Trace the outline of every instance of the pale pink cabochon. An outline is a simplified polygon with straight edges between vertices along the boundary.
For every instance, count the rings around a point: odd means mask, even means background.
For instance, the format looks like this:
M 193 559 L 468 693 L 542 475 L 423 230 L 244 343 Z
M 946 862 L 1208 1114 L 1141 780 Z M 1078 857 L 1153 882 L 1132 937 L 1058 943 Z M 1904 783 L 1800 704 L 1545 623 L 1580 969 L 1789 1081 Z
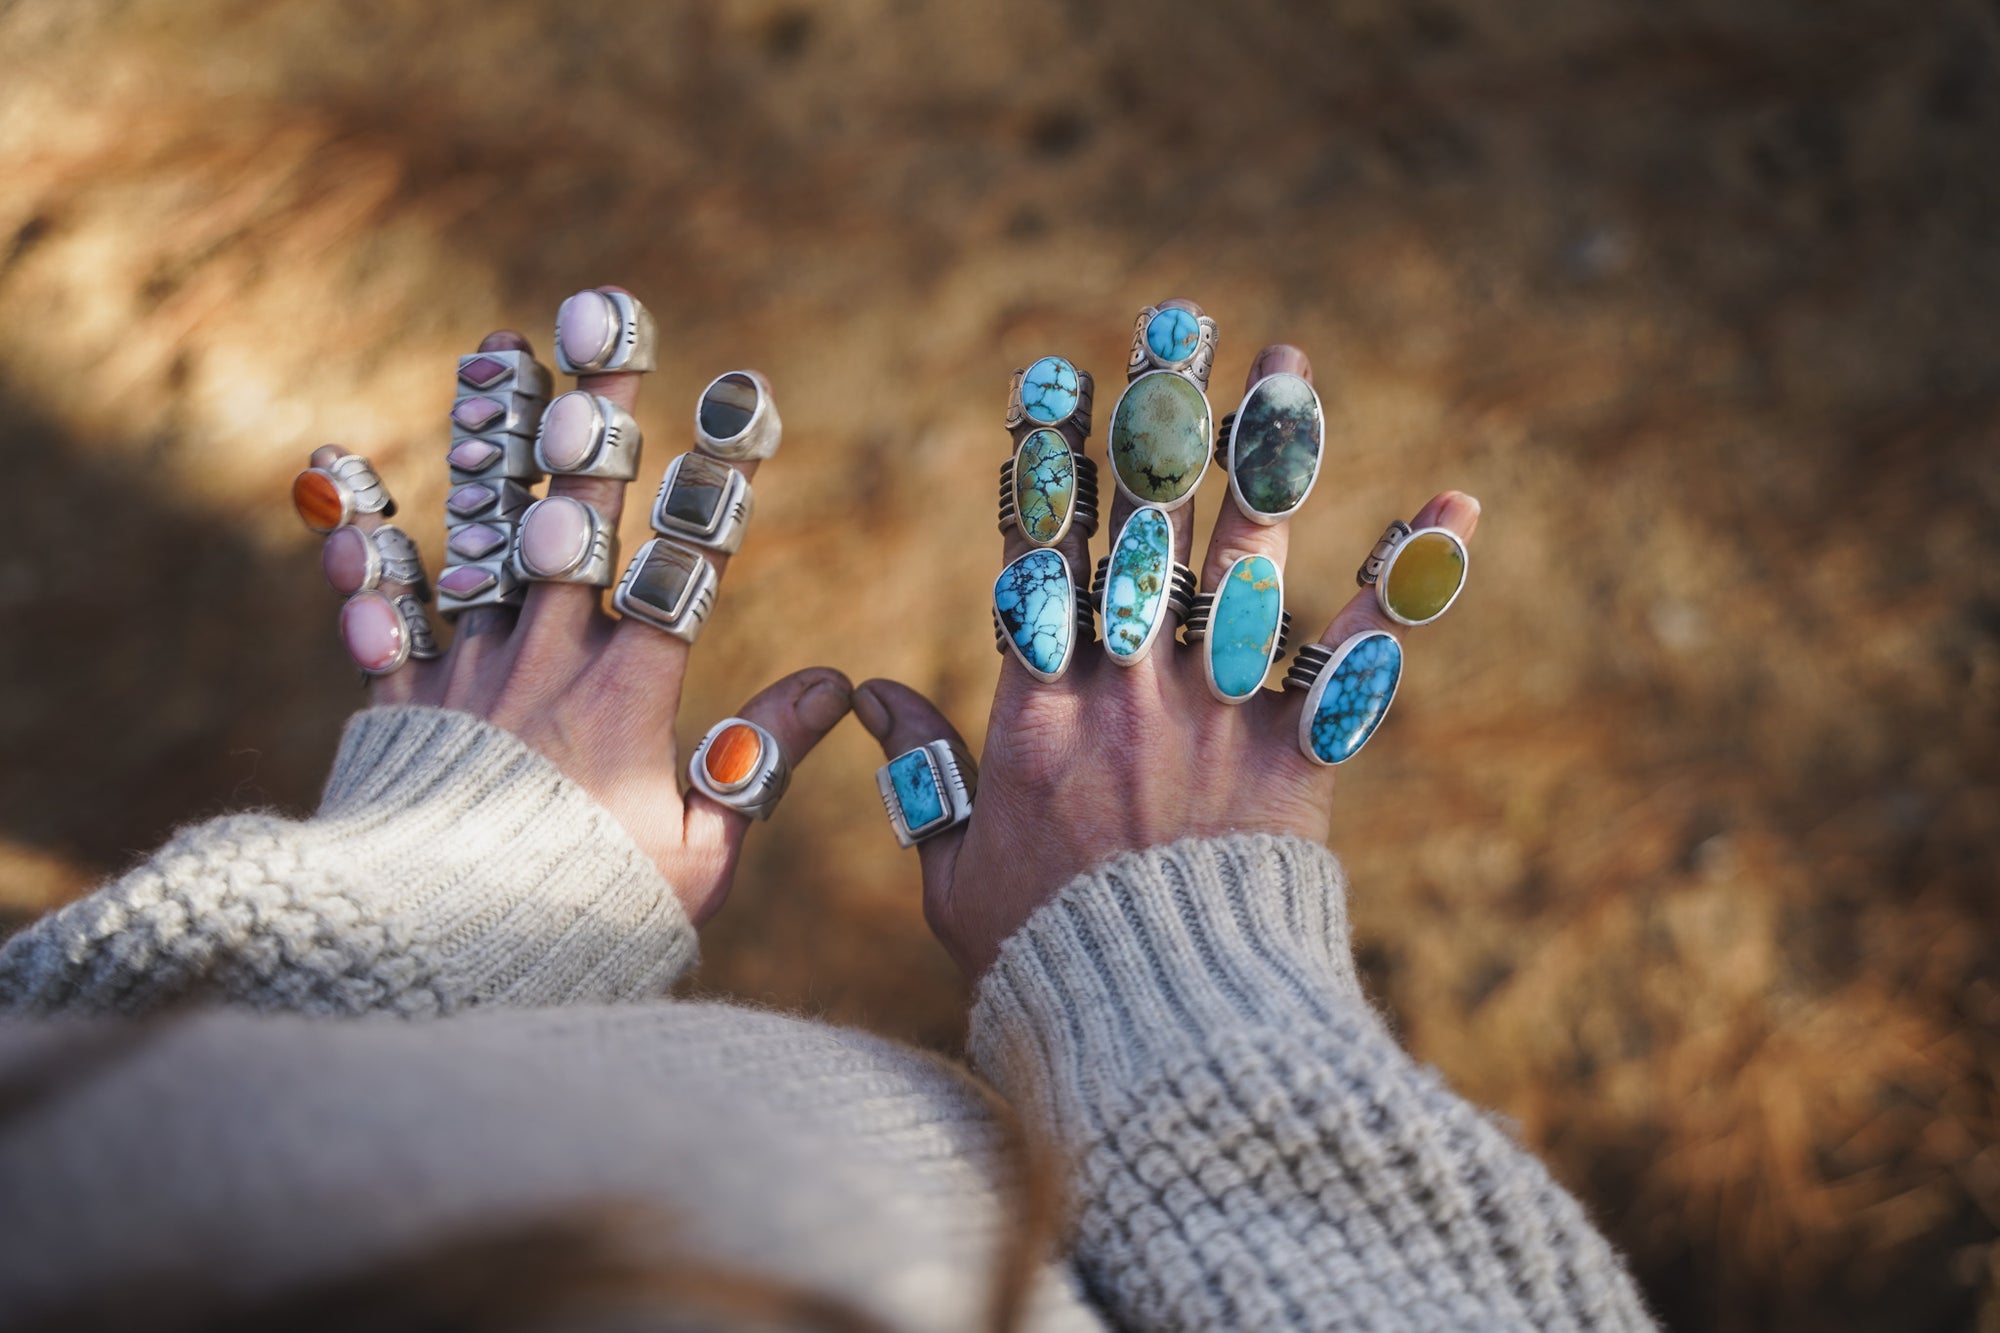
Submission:
M 549 405 L 542 424 L 541 443 L 545 460 L 551 468 L 566 470 L 580 467 L 587 461 L 595 443 L 598 410 L 588 394 L 577 390 L 559 396 Z
M 616 327 L 616 310 L 609 298 L 596 291 L 585 291 L 574 294 L 564 302 L 558 314 L 557 331 L 564 352 L 574 364 L 596 363 L 609 352 Z
M 350 595 L 360 590 L 366 578 L 368 547 L 368 538 L 355 527 L 342 527 L 329 534 L 322 547 L 322 569 L 329 585 L 341 595 Z
M 388 598 L 376 592 L 363 592 L 352 597 L 343 605 L 340 620 L 342 638 L 353 659 L 364 669 L 375 671 L 386 670 L 394 663 L 403 646 L 404 628 L 400 613 Z
M 524 518 L 521 539 L 521 559 L 530 572 L 545 576 L 561 575 L 575 568 L 584 558 L 591 535 L 590 516 L 583 502 L 567 497 L 550 497 L 534 505 Z

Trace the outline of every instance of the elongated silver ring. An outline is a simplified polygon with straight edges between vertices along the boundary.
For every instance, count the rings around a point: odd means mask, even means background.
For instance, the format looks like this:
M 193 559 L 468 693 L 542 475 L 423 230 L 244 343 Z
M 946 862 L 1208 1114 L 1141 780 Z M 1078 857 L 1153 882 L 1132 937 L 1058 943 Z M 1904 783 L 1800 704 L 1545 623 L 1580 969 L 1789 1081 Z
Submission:
M 994 581 L 993 616 L 997 650 L 1012 653 L 1024 668 L 1039 681 L 1050 682 L 1060 679 L 1071 663 L 1078 645 L 1095 641 L 1094 611 L 1086 590 L 1077 585 L 1066 558 L 1058 551 L 1036 548 L 1009 563 Z
M 1287 371 L 1261 377 L 1246 394 L 1238 409 L 1225 415 L 1217 425 L 1214 458 L 1228 476 L 1232 499 L 1241 514 L 1256 524 L 1270 526 L 1290 518 L 1303 506 L 1319 475 L 1324 449 L 1324 409 L 1311 382 Z
M 378 589 L 354 593 L 343 605 L 339 625 L 342 641 L 353 660 L 368 676 L 381 676 L 391 673 L 410 661 L 436 658 L 440 651 L 423 603 L 408 593 L 392 597 Z
M 1032 546 L 1055 547 L 1074 529 L 1080 530 L 1086 539 L 1095 534 L 1099 524 L 1099 486 L 1096 462 L 1077 451 L 1066 437 L 1053 429 L 1041 428 L 1026 435 L 1015 454 L 1000 466 L 999 529 L 1004 534 L 1017 529 Z
M 1184 375 L 1206 393 L 1219 334 L 1216 322 L 1191 303 L 1184 305 L 1147 306 L 1136 317 L 1127 371 L 1128 381 L 1152 370 L 1167 370 Z
M 1044 356 L 1028 366 L 1012 372 L 1005 424 L 1010 433 L 1043 428 L 1058 429 L 1078 445 L 1091 434 L 1094 402 L 1094 378 L 1061 356 Z
M 901 754 L 877 770 L 877 784 L 889 821 L 900 846 L 907 848 L 969 820 L 977 785 L 977 766 L 969 753 L 953 741 L 939 739 Z
M 295 510 L 310 529 L 323 534 L 348 524 L 358 515 L 376 513 L 389 517 L 396 513 L 395 503 L 365 456 L 348 452 L 323 467 L 311 467 L 296 476 L 291 490 Z
M 698 453 L 685 453 L 672 460 L 665 471 L 652 509 L 651 525 L 655 532 L 725 554 L 738 550 L 753 510 L 754 496 L 749 480 L 742 472 L 720 461 Z
M 698 399 L 695 415 L 695 438 L 701 452 L 730 461 L 758 461 L 776 454 L 782 441 L 782 424 L 770 384 L 761 373 L 751 370 L 725 372 L 710 382 Z
M 1129 608 L 1143 596 L 1149 595 L 1158 584 L 1157 570 L 1148 569 L 1150 578 L 1145 589 L 1134 588 L 1107 589 L 1106 583 L 1114 552 L 1099 557 L 1094 569 L 1090 592 L 1091 600 L 1105 620 L 1107 646 L 1112 641 L 1114 614 L 1120 621 L 1144 619 L 1144 613 Z M 1185 622 L 1189 617 L 1197 590 L 1196 576 L 1189 566 L 1176 560 L 1169 564 L 1170 573 L 1164 588 L 1164 611 L 1176 622 Z M 1112 652 L 1112 656 L 1132 665 L 1133 649 L 1122 652 Z M 1135 579 L 1138 573 L 1128 566 L 1121 570 L 1121 578 Z M 1107 592 L 1114 594 L 1112 603 L 1106 603 Z
M 512 559 L 517 572 L 530 581 L 572 583 L 601 587 L 612 583 L 615 533 L 594 507 L 570 496 L 549 496 L 533 503 L 515 526 Z
M 541 468 L 554 475 L 603 478 L 629 481 L 636 477 L 643 440 L 638 425 L 630 413 L 611 399 L 582 390 L 571 390 L 554 398 L 543 415 L 535 444 L 535 459 Z
M 421 599 L 428 596 L 426 576 L 419 551 L 414 542 L 397 526 L 384 524 L 371 531 L 354 525 L 342 527 L 328 535 L 322 549 L 322 568 L 329 584 L 343 595 L 376 588 L 385 583 L 405 586 Z
M 1283 683 L 1286 692 L 1304 692 L 1297 739 L 1303 756 L 1317 765 L 1332 766 L 1353 757 L 1368 741 L 1387 712 L 1399 683 L 1403 658 L 1402 647 L 1393 635 L 1381 630 L 1365 630 L 1332 647 L 1317 643 L 1301 647 Z
M 1192 597 L 1189 612 L 1183 622 L 1183 641 L 1191 646 L 1199 645 L 1205 640 L 1217 595 L 1210 592 L 1198 592 Z M 1293 618 L 1292 611 L 1285 610 L 1280 613 L 1276 643 L 1270 655 L 1273 660 L 1282 656 L 1288 645 Z
M 637 550 L 613 594 L 613 604 L 621 614 L 639 619 L 691 644 L 697 639 L 713 605 L 719 580 L 715 567 L 702 553 L 665 538 L 653 538 Z
M 1464 542 L 1450 529 L 1439 526 L 1416 529 L 1398 519 L 1392 522 L 1356 575 L 1358 585 L 1375 589 L 1378 605 L 1385 615 L 1401 625 L 1418 626 L 1437 620 L 1453 604 L 1464 586 L 1470 557 Z
M 570 375 L 652 371 L 655 367 L 655 322 L 642 303 L 628 293 L 604 289 L 589 289 L 566 298 L 558 312 L 554 341 L 557 369 Z
M 1213 590 L 1197 594 L 1184 628 L 1184 641 L 1200 651 L 1211 696 L 1226 704 L 1240 704 L 1257 695 L 1270 668 L 1284 653 L 1290 637 L 1292 615 L 1284 609 L 1283 570 L 1266 555 L 1246 555 L 1233 562 Z
M 1195 589 L 1194 573 L 1177 559 L 1176 536 L 1170 516 L 1163 508 L 1148 505 L 1133 509 L 1093 574 L 1091 594 L 1102 616 L 1105 651 L 1117 665 L 1132 666 L 1145 659 L 1161 636 L 1173 640 L 1172 621 L 1186 619 Z
M 715 724 L 704 736 L 690 759 L 689 774 L 693 787 L 716 802 L 760 821 L 768 818 L 784 794 L 790 779 L 790 768 L 775 737 L 766 729 L 745 719 L 730 716 Z

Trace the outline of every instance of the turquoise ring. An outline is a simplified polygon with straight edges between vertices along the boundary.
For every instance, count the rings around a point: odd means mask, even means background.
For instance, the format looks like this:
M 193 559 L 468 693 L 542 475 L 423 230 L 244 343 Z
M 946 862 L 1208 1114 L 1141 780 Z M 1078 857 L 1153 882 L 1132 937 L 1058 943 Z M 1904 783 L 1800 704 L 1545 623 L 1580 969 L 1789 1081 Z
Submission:
M 969 754 L 955 742 L 940 739 L 903 753 L 878 769 L 876 783 L 898 845 L 907 848 L 965 822 L 970 816 L 977 783 L 977 767 Z
M 1011 650 L 1021 665 L 1037 680 L 1048 684 L 1061 678 L 1073 660 L 1077 645 L 1095 640 L 1094 612 L 1086 590 L 1078 586 L 1062 553 L 1037 548 L 1008 564 L 996 579 L 992 601 L 996 648 L 1003 653 Z
M 1153 370 L 1165 370 L 1184 375 L 1206 393 L 1218 338 L 1217 322 L 1189 302 L 1144 307 L 1136 318 L 1127 369 L 1128 380 L 1134 380 Z
M 1187 621 L 1196 592 L 1196 576 L 1188 566 L 1174 558 L 1174 534 L 1171 522 L 1163 510 L 1149 506 L 1132 511 L 1109 552 L 1099 560 L 1092 579 L 1091 597 L 1103 618 L 1105 651 L 1116 664 L 1129 667 L 1144 659 L 1163 632 L 1170 638 L 1169 619 Z
M 1094 378 L 1065 358 L 1053 355 L 1044 357 L 1012 373 L 1005 424 L 1012 436 L 1024 430 L 1054 429 L 1062 432 L 1078 445 L 1091 434 L 1094 402 Z
M 1303 755 L 1316 765 L 1331 766 L 1347 761 L 1362 749 L 1385 716 L 1396 693 L 1402 668 L 1402 646 L 1392 634 L 1372 629 L 1353 635 L 1335 647 L 1317 643 L 1300 648 L 1283 683 L 1286 692 L 1303 691 L 1305 695 L 1299 723 L 1298 742 Z
M 1239 558 L 1225 574 L 1216 591 L 1198 594 L 1184 628 L 1184 642 L 1201 650 L 1210 693 L 1221 702 L 1238 705 L 1257 694 L 1272 664 L 1283 655 L 1290 635 L 1291 614 L 1283 608 L 1282 570 L 1266 556 L 1252 555 Z
M 999 527 L 1003 534 L 1017 529 L 1032 546 L 1055 547 L 1075 528 L 1087 539 L 1095 534 L 1099 521 L 1098 475 L 1095 462 L 1073 447 L 1068 438 L 1052 428 L 1037 428 L 1024 438 L 1014 456 L 1001 465 Z

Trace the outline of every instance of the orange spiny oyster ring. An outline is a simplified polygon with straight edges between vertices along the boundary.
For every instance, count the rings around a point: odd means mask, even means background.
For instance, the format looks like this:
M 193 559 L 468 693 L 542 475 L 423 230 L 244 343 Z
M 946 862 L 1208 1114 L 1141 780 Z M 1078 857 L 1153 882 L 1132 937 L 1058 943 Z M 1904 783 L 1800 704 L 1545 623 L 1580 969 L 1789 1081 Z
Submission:
M 297 475 L 291 488 L 295 510 L 310 529 L 326 534 L 351 522 L 356 515 L 376 513 L 393 517 L 397 507 L 367 459 L 357 454 L 346 454 L 324 467 L 313 467 Z
M 716 723 L 697 746 L 690 762 L 690 777 L 695 788 L 718 803 L 759 820 L 767 819 L 788 787 L 790 770 L 775 737 L 763 727 L 741 718 L 731 717 Z

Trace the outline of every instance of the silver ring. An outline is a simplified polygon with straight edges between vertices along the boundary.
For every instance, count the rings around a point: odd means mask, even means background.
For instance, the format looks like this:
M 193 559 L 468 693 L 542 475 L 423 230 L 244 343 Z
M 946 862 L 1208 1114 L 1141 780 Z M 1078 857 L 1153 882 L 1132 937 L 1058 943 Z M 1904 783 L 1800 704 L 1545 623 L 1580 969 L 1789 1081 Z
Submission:
M 636 477 L 643 440 L 638 425 L 629 412 L 610 399 L 582 390 L 572 390 L 558 396 L 548 404 L 535 437 L 534 456 L 538 466 L 553 475 L 603 478 L 629 481 Z
M 446 566 L 437 579 L 437 608 L 440 614 L 453 617 L 465 611 L 486 607 L 518 606 L 524 600 L 527 586 L 504 550 L 499 557 L 476 561 L 466 561 Z
M 534 435 L 503 434 L 490 436 L 470 436 L 453 439 L 447 454 L 450 481 L 454 485 L 477 481 L 515 480 L 529 485 L 542 479 L 543 471 L 536 458 Z
M 613 604 L 620 613 L 642 620 L 691 644 L 698 638 L 715 598 L 719 578 L 713 564 L 701 553 L 661 537 L 647 541 L 635 554 L 613 594 Z
M 531 504 L 514 529 L 511 557 L 517 573 L 530 581 L 571 583 L 602 587 L 612 583 L 615 534 L 594 507 L 570 496 L 549 496 Z
M 513 479 L 503 479 L 464 483 L 456 486 L 448 493 L 446 500 L 446 526 L 470 522 L 513 522 L 536 500 L 532 492 Z
M 510 393 L 536 399 L 548 399 L 553 380 L 548 369 L 525 350 L 501 350 L 488 352 L 476 352 L 458 358 L 457 378 L 466 389 L 480 393 Z
M 1257 695 L 1273 663 L 1283 655 L 1289 642 L 1292 616 L 1283 606 L 1283 570 L 1266 555 L 1246 555 L 1233 562 L 1214 591 L 1197 594 L 1184 627 L 1184 642 L 1200 649 L 1210 693 L 1220 702 L 1238 705 Z M 1221 633 L 1210 633 L 1215 621 L 1226 616 Z
M 1094 641 L 1094 612 L 1086 590 L 1077 585 L 1066 559 L 1060 552 L 1036 548 L 1009 563 L 994 581 L 993 618 L 997 649 L 1011 652 L 1024 668 L 1040 682 L 1058 681 L 1073 661 L 1078 644 Z
M 725 554 L 738 550 L 753 509 L 753 494 L 749 480 L 740 470 L 696 452 L 677 456 L 667 466 L 654 502 L 650 524 L 656 532 Z
M 1107 447 L 1117 489 L 1136 506 L 1151 505 L 1171 511 L 1191 502 L 1209 466 L 1212 452 L 1212 411 L 1205 392 L 1189 377 L 1167 370 L 1145 370 L 1128 384 L 1113 409 Z
M 1128 365 L 1128 381 L 1157 368 L 1184 375 L 1206 393 L 1219 334 L 1216 322 L 1197 307 L 1159 305 L 1143 308 L 1136 318 Z
M 1175 557 L 1177 537 L 1168 512 L 1154 506 L 1141 506 L 1128 515 L 1108 553 L 1098 561 L 1091 583 L 1091 597 L 1103 618 L 1103 639 L 1106 652 L 1118 665 L 1131 666 L 1144 659 L 1162 634 L 1172 639 L 1171 620 L 1186 620 L 1196 588 L 1194 573 Z
M 344 647 L 360 669 L 369 676 L 385 676 L 412 660 L 430 660 L 441 653 L 423 603 L 408 593 L 391 597 L 379 590 L 364 590 L 351 595 L 341 609 L 339 629 Z
M 323 467 L 311 467 L 296 476 L 291 490 L 295 510 L 310 529 L 323 534 L 350 523 L 356 515 L 378 513 L 386 517 L 396 514 L 396 505 L 366 457 L 349 452 Z
M 420 553 L 413 540 L 397 526 L 385 524 L 372 530 L 350 525 L 329 533 L 325 550 L 330 555 L 335 540 L 358 541 L 362 557 L 361 579 L 353 588 L 336 589 L 348 594 L 377 588 L 385 583 L 407 586 L 420 600 L 428 596 L 427 580 Z M 329 582 L 334 581 L 328 569 Z
M 897 843 L 905 849 L 969 820 L 977 785 L 977 765 L 961 745 L 941 738 L 901 754 L 877 770 L 877 785 Z
M 1392 522 L 1356 575 L 1357 585 L 1374 587 L 1379 608 L 1389 619 L 1406 626 L 1421 626 L 1440 618 L 1462 592 L 1469 566 L 1469 553 L 1461 537 L 1442 525 L 1413 530 L 1410 525 L 1398 519 Z M 1397 580 L 1394 572 L 1401 566 L 1406 577 Z M 1418 559 L 1403 563 L 1415 551 Z
M 1055 428 L 1079 444 L 1091 434 L 1094 402 L 1094 378 L 1061 356 L 1046 356 L 1014 372 L 1010 380 L 1005 425 L 1011 434 L 1023 429 Z
M 695 414 L 695 436 L 698 449 L 711 456 L 732 461 L 754 461 L 769 458 L 778 451 L 782 438 L 782 425 L 771 386 L 762 374 L 751 369 L 726 372 L 710 382 L 699 397 Z
M 696 789 L 716 802 L 760 821 L 768 818 L 788 787 L 791 772 L 777 741 L 767 729 L 745 719 L 730 716 L 712 726 L 693 752 L 689 766 L 689 778 Z
M 1313 385 L 1301 376 L 1282 371 L 1257 380 L 1237 408 L 1218 422 L 1214 458 L 1225 469 L 1235 507 L 1251 522 L 1268 526 L 1287 520 L 1302 507 L 1318 478 L 1324 453 L 1324 409 Z
M 999 527 L 1003 534 L 1016 529 L 1034 547 L 1054 547 L 1076 527 L 1087 539 L 1096 533 L 1099 522 L 1099 490 L 1096 464 L 1056 430 L 1041 427 L 1025 436 L 1015 454 L 1001 465 Z
M 625 292 L 591 288 L 568 297 L 559 309 L 554 338 L 555 359 L 560 372 L 571 375 L 652 371 L 655 366 L 656 331 L 652 316 L 636 298 Z
M 472 393 L 456 398 L 449 414 L 453 439 L 510 435 L 533 436 L 546 400 L 515 393 Z
M 1284 690 L 1305 692 L 1297 739 L 1303 756 L 1317 765 L 1332 766 L 1353 757 L 1367 743 L 1389 708 L 1399 684 L 1403 657 L 1401 644 L 1386 631 L 1370 629 L 1353 635 L 1334 648 L 1316 643 L 1301 647 L 1283 683 Z

